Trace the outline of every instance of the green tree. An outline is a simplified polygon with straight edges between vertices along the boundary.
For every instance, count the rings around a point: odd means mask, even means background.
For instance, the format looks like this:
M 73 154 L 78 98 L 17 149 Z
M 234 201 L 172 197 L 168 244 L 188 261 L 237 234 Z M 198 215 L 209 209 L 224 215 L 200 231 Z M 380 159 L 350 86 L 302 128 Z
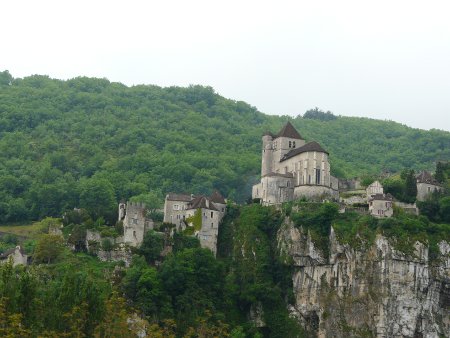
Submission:
M 33 257 L 35 263 L 45 263 L 49 264 L 57 260 L 62 253 L 64 248 L 64 244 L 63 239 L 61 236 L 50 234 L 45 234 L 37 241 Z
M 443 183 L 445 181 L 444 164 L 441 162 L 437 162 L 436 165 L 435 178 L 439 183 Z
M 93 219 L 97 219 L 103 217 L 112 224 L 115 218 L 116 202 L 114 195 L 114 190 L 112 184 L 108 181 L 104 179 L 91 178 L 84 181 L 81 186 L 80 199 L 80 206 L 89 212 Z
M 416 200 L 417 192 L 417 186 L 415 174 L 414 170 L 410 170 L 406 173 L 405 184 L 405 197 L 404 199 L 410 203 L 412 203 Z

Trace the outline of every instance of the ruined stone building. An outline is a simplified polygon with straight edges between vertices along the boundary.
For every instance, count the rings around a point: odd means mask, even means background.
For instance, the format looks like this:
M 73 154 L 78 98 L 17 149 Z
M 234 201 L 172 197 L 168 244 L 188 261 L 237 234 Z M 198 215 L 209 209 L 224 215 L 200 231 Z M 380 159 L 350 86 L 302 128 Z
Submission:
M 118 220 L 123 222 L 124 233 L 123 236 L 123 241 L 124 243 L 135 247 L 139 247 L 142 243 L 145 235 L 148 231 L 154 229 L 154 221 L 147 217 L 147 211 L 146 207 L 144 203 L 134 202 L 121 202 L 119 205 L 119 211 Z
M 261 200 L 262 205 L 274 205 L 304 197 L 308 199 L 338 198 L 338 179 L 330 175 L 329 153 L 321 147 L 319 143 L 313 141 L 308 143 L 304 140 L 290 122 L 287 122 L 277 135 L 267 132 L 262 136 L 262 151 L 261 182 L 253 186 L 252 193 L 252 198 Z
M 7 263 L 10 259 L 13 265 L 13 266 L 22 265 L 27 265 L 29 260 L 29 256 L 25 254 L 25 253 L 22 247 L 18 245 L 14 248 L 7 250 L 1 254 L 0 255 L 0 263 Z
M 202 247 L 209 248 L 215 255 L 217 250 L 217 236 L 220 223 L 226 211 L 226 201 L 219 192 L 215 191 L 211 196 L 198 196 L 183 194 L 168 193 L 165 199 L 164 212 L 164 222 L 170 223 L 176 225 L 177 231 L 184 231 L 188 226 L 197 227 L 194 231 L 194 235 L 198 237 Z M 201 224 L 194 224 L 198 219 Z
M 417 197 L 416 197 L 418 201 L 425 201 L 433 192 L 438 191 L 442 191 L 443 188 L 441 184 L 438 182 L 436 180 L 428 171 L 422 171 L 416 176 L 417 182 Z

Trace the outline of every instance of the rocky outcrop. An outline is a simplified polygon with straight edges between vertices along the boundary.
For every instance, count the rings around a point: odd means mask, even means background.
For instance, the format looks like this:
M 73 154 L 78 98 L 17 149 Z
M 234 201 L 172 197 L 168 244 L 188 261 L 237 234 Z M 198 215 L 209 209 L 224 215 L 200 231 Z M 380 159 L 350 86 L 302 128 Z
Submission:
M 374 243 L 365 249 L 355 250 L 348 245 L 340 244 L 332 228 L 330 235 L 330 250 L 329 257 L 325 257 L 315 246 L 308 233 L 295 227 L 288 219 L 279 230 L 277 236 L 279 253 L 286 263 L 294 265 L 294 272 L 292 277 L 295 302 L 290 308 L 291 314 L 301 322 L 312 336 L 323 337 L 381 337 L 386 338 L 401 337 L 426 338 L 450 337 L 450 245 L 446 242 L 439 243 L 440 257 L 430 265 L 427 245 L 415 242 L 414 253 L 409 256 L 395 250 L 386 237 L 378 235 Z

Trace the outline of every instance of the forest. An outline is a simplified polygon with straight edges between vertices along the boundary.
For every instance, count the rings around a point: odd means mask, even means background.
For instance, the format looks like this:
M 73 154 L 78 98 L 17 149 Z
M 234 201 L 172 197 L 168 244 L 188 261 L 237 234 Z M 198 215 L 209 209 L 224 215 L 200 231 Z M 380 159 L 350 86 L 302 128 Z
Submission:
M 295 303 L 291 280 L 293 266 L 279 255 L 276 235 L 288 216 L 295 226 L 308 230 L 316 247 L 326 258 L 330 245 L 328 236 L 332 226 L 339 240 L 358 250 L 369 247 L 378 233 L 392 240 L 397 250 L 409 255 L 416 240 L 429 245 L 431 262 L 436 259 L 440 240 L 450 241 L 450 164 L 436 161 L 450 159 L 450 133 L 437 130 L 426 131 L 410 128 L 395 122 L 337 116 L 316 108 L 290 119 L 304 138 L 320 142 L 330 153 L 334 174 L 343 178 L 362 176 L 368 185 L 384 170 L 399 173 L 383 181 L 387 190 L 400 200 L 413 202 L 415 194 L 409 187 L 415 170 L 431 169 L 446 191 L 418 204 L 422 215 L 412 216 L 396 208 L 394 218 L 380 220 L 353 212 L 340 214 L 336 203 L 288 202 L 280 208 L 264 207 L 249 200 L 241 205 L 233 203 L 247 200 L 260 171 L 261 134 L 266 130 L 277 131 L 289 117 L 265 115 L 250 105 L 221 97 L 212 88 L 199 86 L 163 88 L 145 85 L 129 87 L 103 79 L 79 78 L 63 81 L 37 75 L 17 79 L 6 71 L 0 73 L 0 224 L 0 253 L 21 244 L 26 254 L 32 255 L 32 264 L 26 267 L 0 263 L 0 337 L 136 337 L 144 328 L 148 337 L 234 337 L 306 337 L 311 336 L 289 314 L 287 305 Z M 219 229 L 217 257 L 201 247 L 195 237 L 176 232 L 169 239 L 154 231 L 147 232 L 141 248 L 133 248 L 133 259 L 128 269 L 121 263 L 99 261 L 84 245 L 87 228 L 100 230 L 110 237 L 122 232 L 116 213 L 118 200 L 145 201 L 156 216 L 167 191 L 209 193 L 216 188 L 228 197 L 227 213 Z M 49 230 L 62 225 L 62 237 Z M 112 250 L 111 243 L 101 242 L 103 250 Z M 157 222 L 161 231 L 167 224 Z M 168 245 L 172 252 L 162 254 Z
M 85 208 L 98 215 L 110 212 L 105 218 L 111 225 L 115 219 L 114 206 L 121 199 L 127 200 L 143 194 L 162 203 L 166 192 L 208 193 L 217 188 L 225 197 L 240 202 L 247 199 L 260 171 L 261 134 L 268 129 L 276 133 L 289 118 L 305 139 L 318 141 L 329 153 L 333 174 L 345 178 L 379 173 L 384 170 L 398 172 L 405 168 L 416 169 L 432 169 L 436 161 L 450 158 L 450 133 L 446 131 L 413 129 L 395 122 L 334 115 L 316 108 L 295 117 L 266 115 L 244 102 L 225 98 L 216 93 L 213 88 L 195 85 L 186 88 L 145 85 L 127 86 L 104 79 L 80 77 L 64 81 L 38 75 L 15 79 L 7 70 L 0 73 L 0 223 L 24 222 L 50 216 L 59 217 L 62 213 L 75 207 Z

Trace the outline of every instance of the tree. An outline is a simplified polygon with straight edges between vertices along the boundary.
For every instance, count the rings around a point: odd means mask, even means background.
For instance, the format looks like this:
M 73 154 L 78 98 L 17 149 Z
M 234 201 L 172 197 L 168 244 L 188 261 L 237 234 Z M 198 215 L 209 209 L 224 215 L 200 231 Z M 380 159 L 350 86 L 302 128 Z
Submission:
M 13 78 L 11 74 L 10 74 L 8 70 L 4 70 L 6 71 L 0 72 L 0 86 L 8 86 L 12 84 Z
M 409 203 L 413 203 L 416 199 L 417 193 L 417 181 L 416 179 L 414 170 L 410 170 L 406 173 L 405 184 L 405 200 L 409 202 Z
M 435 178 L 439 183 L 443 183 L 445 180 L 444 168 L 444 164 L 441 162 L 437 162 L 436 165 Z
M 145 234 L 143 242 L 139 249 L 139 253 L 145 257 L 146 261 L 150 264 L 154 264 L 156 260 L 158 260 L 162 251 L 164 247 L 164 239 L 163 235 L 152 230 Z
M 441 218 L 444 222 L 450 223 L 450 195 L 449 197 L 445 197 L 439 200 L 439 214 Z
M 58 235 L 48 234 L 44 234 L 37 242 L 33 256 L 35 263 L 45 263 L 49 264 L 57 260 L 63 251 L 64 247 L 64 243 L 62 237 Z
M 112 224 L 115 217 L 116 201 L 114 195 L 114 190 L 112 184 L 108 180 L 94 177 L 84 181 L 81 186 L 80 199 L 80 206 L 89 212 L 93 219 L 97 219 L 103 217 L 111 222 Z
M 135 202 L 140 202 L 144 203 L 149 213 L 154 213 L 157 209 L 161 208 L 163 199 L 156 193 L 152 191 L 147 193 L 134 196 L 130 198 L 130 201 Z

